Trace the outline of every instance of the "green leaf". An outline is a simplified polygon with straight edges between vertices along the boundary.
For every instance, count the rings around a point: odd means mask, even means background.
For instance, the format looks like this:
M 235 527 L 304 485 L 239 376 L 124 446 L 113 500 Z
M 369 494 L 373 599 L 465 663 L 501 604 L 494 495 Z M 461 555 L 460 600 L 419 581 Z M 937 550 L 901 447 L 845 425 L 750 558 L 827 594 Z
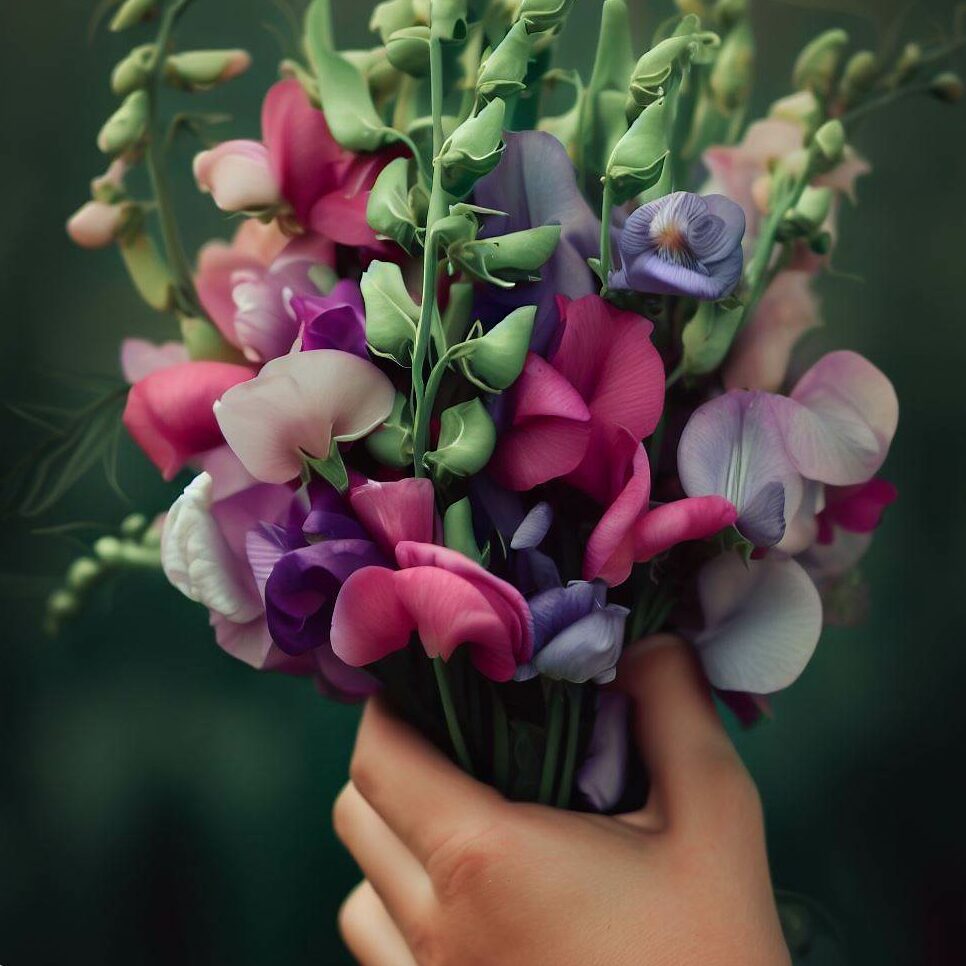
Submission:
M 394 263 L 374 261 L 363 275 L 360 284 L 366 308 L 366 338 L 373 352 L 385 358 L 391 358 L 404 367 L 411 365 L 412 345 L 415 341 L 420 310 L 407 290 L 399 265 Z
M 313 472 L 330 483 L 338 492 L 343 493 L 347 492 L 349 483 L 347 471 L 337 442 L 333 440 L 329 455 L 325 460 L 305 456 L 305 465 Z

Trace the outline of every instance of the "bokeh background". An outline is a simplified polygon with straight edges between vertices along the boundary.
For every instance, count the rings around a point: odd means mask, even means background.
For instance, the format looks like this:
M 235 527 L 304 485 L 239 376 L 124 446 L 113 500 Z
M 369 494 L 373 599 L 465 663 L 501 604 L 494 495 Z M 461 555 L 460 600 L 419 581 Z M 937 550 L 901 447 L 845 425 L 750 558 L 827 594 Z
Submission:
M 36 529 L 79 519 L 111 527 L 133 508 L 157 513 L 174 497 L 131 444 L 121 450 L 121 479 L 131 503 L 112 494 L 96 471 L 41 521 L 2 520 L 0 688 L 0 961 L 6 966 L 57 964 L 336 964 L 348 961 L 334 929 L 335 912 L 357 874 L 331 834 L 328 808 L 345 775 L 357 711 L 324 703 L 307 683 L 259 675 L 223 655 L 212 642 L 202 612 L 150 576 L 128 577 L 97 596 L 86 613 L 55 639 L 40 631 L 43 602 L 88 534 L 44 535 Z M 966 650 L 966 525 L 963 388 L 966 347 L 963 312 L 966 114 L 922 99 L 905 102 L 871 120 L 857 139 L 876 171 L 859 183 L 860 207 L 845 214 L 836 276 L 824 279 L 825 345 L 857 348 L 893 376 L 902 402 L 902 425 L 887 471 L 902 493 L 864 567 L 873 587 L 872 617 L 858 630 L 829 630 L 801 682 L 777 700 L 775 720 L 735 736 L 765 798 L 775 883 L 817 900 L 838 926 L 844 954 L 821 935 L 804 963 L 939 966 L 966 963 L 966 787 L 964 769 Z M 7 1 L 0 11 L 0 390 L 3 401 L 76 403 L 72 374 L 116 374 L 117 344 L 125 333 L 161 339 L 174 334 L 132 295 L 116 255 L 76 251 L 63 235 L 63 219 L 86 198 L 88 179 L 104 167 L 93 136 L 113 106 L 106 75 L 131 39 L 87 31 L 94 0 Z M 183 38 L 196 46 L 247 46 L 257 58 L 253 72 L 205 102 L 234 114 L 233 136 L 256 136 L 260 96 L 274 75 L 286 19 L 269 0 L 204 0 L 185 18 Z M 786 90 L 794 54 L 811 33 L 834 20 L 818 0 L 807 9 L 773 0 L 756 0 L 754 14 L 762 35 L 756 101 L 762 106 Z M 186 148 L 178 156 L 191 243 L 228 231 L 226 221 L 192 193 Z M 577 0 L 560 59 L 585 66 L 599 0 Z M 933 39 L 948 34 L 952 4 L 938 1 L 918 5 L 903 29 Z M 340 43 L 365 45 L 369 2 L 335 2 Z M 0 461 L 8 465 L 31 443 L 32 431 L 4 412 Z M 641 45 L 663 4 L 632 0 Z M 875 31 L 864 18 L 838 16 L 860 42 L 871 43 Z

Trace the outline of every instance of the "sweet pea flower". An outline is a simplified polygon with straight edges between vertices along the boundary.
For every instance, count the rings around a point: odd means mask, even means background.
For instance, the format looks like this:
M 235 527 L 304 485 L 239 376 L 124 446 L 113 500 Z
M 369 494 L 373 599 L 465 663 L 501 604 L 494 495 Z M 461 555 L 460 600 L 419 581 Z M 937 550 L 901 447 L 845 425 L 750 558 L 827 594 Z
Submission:
M 597 695 L 597 707 L 588 751 L 577 775 L 577 787 L 597 812 L 604 812 L 616 806 L 625 790 L 628 756 L 628 728 L 631 705 L 626 695 L 615 691 L 600 691 Z
M 693 640 L 710 683 L 721 690 L 763 695 L 783 689 L 795 681 L 814 653 L 822 630 L 822 604 L 814 584 L 804 569 L 794 560 L 771 557 L 745 562 L 737 553 L 725 553 L 706 563 L 698 575 L 698 590 L 705 625 Z
M 254 373 L 249 367 L 220 362 L 202 361 L 188 361 L 157 368 L 135 383 L 130 390 L 122 419 L 129 433 L 161 472 L 165 479 L 170 480 L 191 460 L 221 445 L 224 441 L 213 411 L 214 404 L 229 390 L 253 378 Z
M 125 206 L 93 200 L 84 204 L 67 222 L 67 232 L 72 241 L 79 246 L 88 249 L 98 249 L 107 247 L 116 241 L 125 221 Z
M 429 657 L 448 660 L 457 647 L 466 645 L 473 665 L 485 676 L 496 681 L 510 681 L 519 666 L 531 660 L 533 647 L 533 621 L 525 600 L 515 588 L 454 550 L 405 540 L 394 548 L 398 571 L 383 567 L 366 567 L 349 576 L 336 602 L 332 624 L 331 641 L 335 654 L 352 667 L 363 667 L 407 646 L 414 632 Z
M 838 527 L 851 533 L 871 533 L 879 526 L 885 509 L 898 499 L 898 491 L 892 483 L 877 477 L 863 484 L 840 487 L 827 487 L 825 493 L 825 505 L 818 517 L 818 543 L 827 544 L 832 542 L 835 528 Z
M 359 285 L 354 280 L 346 279 L 338 282 L 327 295 L 303 295 L 290 298 L 290 308 L 299 327 L 299 341 L 301 350 L 335 349 L 351 353 L 365 359 L 369 358 L 365 328 L 365 309 Z
M 127 338 L 122 341 L 120 356 L 121 370 L 126 381 L 132 386 L 157 371 L 191 361 L 183 342 L 169 341 L 159 345 L 140 338 Z
M 390 155 L 355 155 L 341 147 L 333 138 L 322 112 L 313 106 L 298 81 L 290 79 L 275 84 L 266 95 L 262 111 L 262 142 L 233 140 L 197 155 L 194 164 L 195 177 L 201 190 L 210 192 L 218 206 L 227 211 L 275 210 L 286 204 L 300 226 L 346 246 L 382 248 L 366 219 L 368 195 L 380 170 L 390 160 Z
M 606 584 L 577 581 L 565 587 L 552 588 L 535 595 L 528 602 L 533 619 L 534 635 L 532 660 L 516 670 L 515 679 L 519 681 L 529 680 L 540 674 L 553 679 L 582 683 L 592 680 L 599 684 L 609 683 L 616 678 L 616 666 L 623 648 L 624 629 L 629 609 L 606 602 Z
M 742 240 L 745 229 L 745 216 L 740 206 L 722 195 L 699 196 L 688 192 L 675 192 L 640 207 L 629 216 L 618 236 L 619 269 L 609 275 L 609 286 L 614 289 L 628 289 L 644 293 L 680 295 L 711 301 L 719 300 L 733 292 L 741 277 L 743 263 Z
M 898 423 L 898 403 L 892 384 L 877 368 L 854 352 L 840 351 L 823 356 L 798 382 L 789 398 L 762 392 L 730 391 L 700 407 L 692 416 L 681 437 L 678 453 L 678 468 L 684 490 L 690 497 L 716 494 L 726 497 L 738 510 L 737 526 L 744 536 L 759 547 L 776 546 L 799 510 L 809 482 L 845 486 L 868 482 L 885 460 Z
M 215 416 L 225 439 L 251 475 L 264 482 L 285 483 L 300 475 L 305 457 L 327 459 L 333 443 L 358 440 L 379 426 L 390 415 L 396 392 L 389 379 L 371 363 L 343 351 L 319 349 L 286 355 L 267 363 L 252 381 L 224 394 L 215 407 Z
M 325 645 L 326 637 L 320 638 L 316 649 L 287 652 L 276 645 L 264 607 L 266 567 L 269 557 L 261 540 L 265 532 L 284 535 L 294 542 L 308 513 L 303 494 L 294 494 L 286 488 L 258 484 L 224 499 L 216 499 L 211 475 L 203 472 L 191 482 L 167 515 L 162 533 L 162 564 L 169 581 L 186 596 L 208 608 L 219 645 L 231 655 L 257 669 L 316 676 L 326 692 L 338 698 L 357 699 L 372 693 L 376 684 L 369 676 L 342 664 Z
M 477 204 L 506 214 L 487 217 L 480 237 L 491 237 L 542 226 L 559 224 L 562 229 L 560 242 L 550 260 L 541 268 L 541 281 L 531 284 L 519 284 L 509 291 L 487 287 L 478 292 L 476 311 L 486 324 L 496 324 L 513 310 L 524 305 L 538 305 L 530 348 L 537 354 L 544 355 L 554 347 L 560 319 L 557 295 L 578 299 L 596 292 L 598 285 L 586 259 L 598 255 L 600 224 L 579 190 L 573 165 L 565 149 L 556 138 L 546 132 L 526 131 L 505 134 L 506 149 L 498 166 L 477 184 L 474 195 Z

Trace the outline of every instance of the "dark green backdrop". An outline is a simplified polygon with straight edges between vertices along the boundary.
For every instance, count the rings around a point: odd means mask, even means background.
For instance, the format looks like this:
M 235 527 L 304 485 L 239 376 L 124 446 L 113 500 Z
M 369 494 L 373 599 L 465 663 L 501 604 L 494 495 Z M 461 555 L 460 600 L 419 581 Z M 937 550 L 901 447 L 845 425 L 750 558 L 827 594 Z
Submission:
M 308 684 L 256 674 L 221 654 L 210 639 L 203 614 L 153 578 L 126 579 L 56 640 L 38 631 L 43 598 L 80 547 L 31 532 L 36 522 L 2 524 L 3 644 L 0 654 L 0 962 L 7 966 L 50 964 L 334 964 L 346 961 L 334 929 L 334 912 L 356 874 L 329 831 L 329 805 L 344 776 L 356 712 L 321 702 Z M 966 643 L 963 391 L 966 336 L 963 331 L 966 115 L 922 101 L 905 104 L 871 122 L 858 143 L 877 167 L 860 185 L 861 209 L 846 214 L 838 266 L 865 279 L 824 281 L 828 345 L 856 347 L 892 375 L 902 401 L 902 425 L 887 472 L 902 492 L 866 566 L 874 589 L 872 618 L 859 630 L 828 632 L 803 680 L 776 702 L 776 720 L 736 738 L 764 794 L 776 883 L 820 899 L 842 927 L 853 963 L 937 966 L 966 962 L 966 800 L 962 788 Z M 0 14 L 0 313 L 0 395 L 7 400 L 73 400 L 57 372 L 114 373 L 118 339 L 132 332 L 160 339 L 171 333 L 132 296 L 113 253 L 81 253 L 63 237 L 62 221 L 85 198 L 87 179 L 102 167 L 93 136 L 113 103 L 105 78 L 126 40 L 101 34 L 90 44 L 85 33 L 93 0 L 4 0 Z M 198 45 L 247 45 L 257 57 L 253 72 L 210 100 L 235 112 L 238 132 L 255 135 L 259 97 L 272 76 L 279 48 L 261 21 L 283 22 L 269 0 L 204 0 L 183 25 Z M 134 504 L 118 501 L 95 473 L 41 523 L 82 519 L 114 523 L 134 506 L 152 512 L 165 508 L 174 494 L 129 445 L 122 455 L 122 477 Z M 763 34 L 758 101 L 783 93 L 795 50 L 827 18 L 769 0 L 758 0 L 756 15 Z M 578 0 L 565 45 L 570 60 L 584 63 L 599 0 Z M 362 44 L 369 3 L 337 1 L 340 40 Z M 192 243 L 227 228 L 212 207 L 196 201 Z M 12 461 L 31 435 L 4 414 L 2 460 Z M 909 19 L 910 28 L 947 15 L 950 4 L 936 2 Z M 642 31 L 652 5 L 632 0 Z M 840 961 L 819 945 L 807 962 Z M 860 37 L 869 31 L 862 21 L 848 22 Z

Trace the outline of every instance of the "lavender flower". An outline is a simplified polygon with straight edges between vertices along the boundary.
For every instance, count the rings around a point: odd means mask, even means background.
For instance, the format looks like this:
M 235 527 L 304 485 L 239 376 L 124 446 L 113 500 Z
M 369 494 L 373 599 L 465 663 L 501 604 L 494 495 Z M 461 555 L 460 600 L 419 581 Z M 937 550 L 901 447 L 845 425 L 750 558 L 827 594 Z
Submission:
M 740 206 L 721 195 L 700 196 L 686 192 L 676 192 L 642 206 L 630 215 L 618 236 L 617 244 L 621 267 L 610 275 L 609 284 L 612 289 L 629 289 L 644 293 L 680 295 L 711 301 L 720 299 L 732 293 L 741 277 L 743 257 L 741 244 L 745 229 L 745 216 Z
M 349 279 L 337 283 L 328 295 L 296 295 L 291 299 L 290 307 L 300 327 L 301 350 L 333 349 L 352 353 L 364 359 L 369 359 L 365 331 L 365 311 L 359 284 Z

